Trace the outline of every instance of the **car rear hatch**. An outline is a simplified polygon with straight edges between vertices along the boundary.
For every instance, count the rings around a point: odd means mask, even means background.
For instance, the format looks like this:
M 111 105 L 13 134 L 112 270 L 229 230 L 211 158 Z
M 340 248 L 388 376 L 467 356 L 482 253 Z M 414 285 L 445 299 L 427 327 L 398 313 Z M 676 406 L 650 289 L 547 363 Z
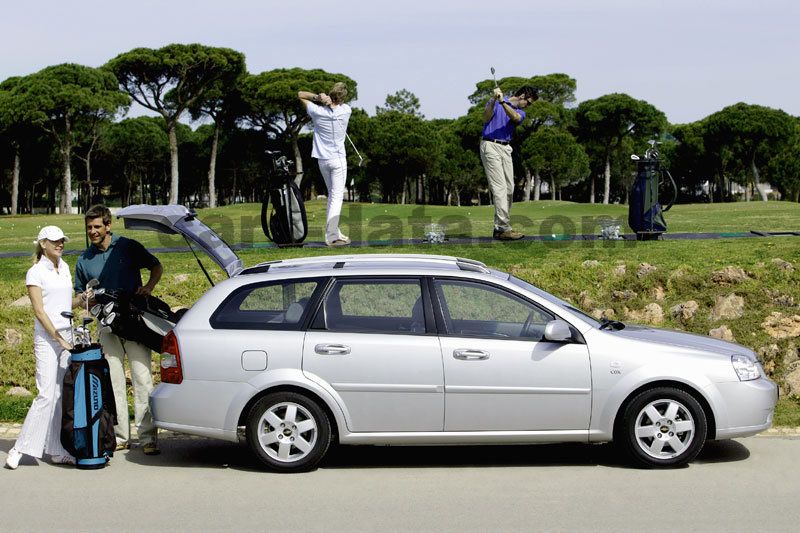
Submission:
M 118 211 L 116 216 L 124 220 L 124 225 L 126 229 L 155 231 L 167 234 L 180 234 L 190 243 L 198 246 L 231 277 L 235 276 L 241 272 L 243 268 L 241 259 L 237 255 L 221 237 L 198 219 L 196 213 L 181 205 L 163 205 L 157 206 L 140 204 L 128 206 Z

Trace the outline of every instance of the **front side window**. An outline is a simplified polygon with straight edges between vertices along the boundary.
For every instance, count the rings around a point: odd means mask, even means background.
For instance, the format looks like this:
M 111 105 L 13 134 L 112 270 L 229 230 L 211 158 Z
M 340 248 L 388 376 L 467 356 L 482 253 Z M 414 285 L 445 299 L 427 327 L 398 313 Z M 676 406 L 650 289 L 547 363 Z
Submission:
M 212 327 L 220 329 L 297 329 L 307 311 L 309 301 L 320 283 L 315 280 L 286 280 L 282 281 L 249 285 L 238 289 L 231 294 L 212 316 L 211 321 Z
M 375 333 L 425 333 L 425 325 L 421 285 L 419 279 L 345 279 L 335 281 L 324 301 L 314 327 L 331 331 L 341 331 Z
M 537 306 L 503 289 L 489 285 L 462 280 L 434 280 L 434 286 L 441 305 L 447 331 L 449 335 L 506 338 L 524 338 L 538 340 L 543 338 L 546 324 L 554 318 L 551 314 Z

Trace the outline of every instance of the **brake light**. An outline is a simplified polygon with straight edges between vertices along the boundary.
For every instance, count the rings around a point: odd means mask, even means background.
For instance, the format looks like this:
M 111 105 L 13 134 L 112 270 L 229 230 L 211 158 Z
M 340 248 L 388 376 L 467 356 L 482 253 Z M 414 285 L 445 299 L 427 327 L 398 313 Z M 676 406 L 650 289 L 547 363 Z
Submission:
M 165 383 L 180 384 L 183 380 L 178 340 L 173 330 L 171 331 L 163 338 L 161 349 L 161 360 L 160 364 L 161 368 L 160 373 L 161 381 Z

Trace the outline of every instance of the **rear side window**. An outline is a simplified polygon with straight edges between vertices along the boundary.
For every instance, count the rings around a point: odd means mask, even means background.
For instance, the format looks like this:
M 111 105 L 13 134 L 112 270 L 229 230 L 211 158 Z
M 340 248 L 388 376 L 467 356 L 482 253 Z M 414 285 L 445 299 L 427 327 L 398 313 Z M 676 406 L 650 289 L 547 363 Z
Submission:
M 314 322 L 314 328 L 332 331 L 374 333 L 408 333 L 425 334 L 425 324 L 421 285 L 419 279 L 344 279 L 335 281 L 327 295 Z
M 219 307 L 212 316 L 210 322 L 214 329 L 298 329 L 307 313 L 311 299 L 321 283 L 317 280 L 285 280 L 283 281 L 255 284 L 242 287 L 233 292 Z

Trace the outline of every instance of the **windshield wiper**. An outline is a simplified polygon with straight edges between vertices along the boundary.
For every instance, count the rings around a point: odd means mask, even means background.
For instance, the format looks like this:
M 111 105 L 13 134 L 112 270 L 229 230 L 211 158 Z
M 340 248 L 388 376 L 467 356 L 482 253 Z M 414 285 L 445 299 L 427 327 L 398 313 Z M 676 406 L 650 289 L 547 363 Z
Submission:
M 625 328 L 625 324 L 621 321 L 611 320 L 604 318 L 601 321 L 601 325 L 599 329 L 601 330 L 605 329 L 620 330 Z

